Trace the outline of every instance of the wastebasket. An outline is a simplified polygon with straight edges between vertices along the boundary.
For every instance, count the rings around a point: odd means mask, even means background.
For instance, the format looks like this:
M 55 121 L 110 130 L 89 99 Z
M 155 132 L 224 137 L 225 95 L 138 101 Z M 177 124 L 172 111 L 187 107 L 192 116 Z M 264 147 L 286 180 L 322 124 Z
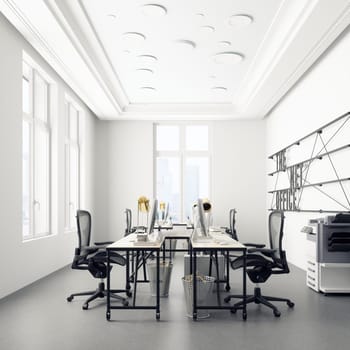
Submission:
M 160 296 L 163 297 L 167 297 L 169 293 L 171 275 L 173 264 L 167 261 L 168 262 L 161 262 L 160 265 L 159 269 L 160 287 Z M 147 267 L 148 273 L 151 292 L 151 296 L 156 296 L 157 280 L 157 267 L 156 262 L 147 262 Z
M 215 278 L 211 276 L 206 276 L 198 275 L 196 276 L 197 284 L 197 305 L 200 305 L 206 302 L 210 294 L 212 293 L 214 284 Z M 193 314 L 193 275 L 187 275 L 182 278 L 183 285 L 185 294 L 186 306 L 187 316 L 192 318 Z M 197 312 L 197 318 L 206 318 L 210 316 L 207 310 L 199 309 Z

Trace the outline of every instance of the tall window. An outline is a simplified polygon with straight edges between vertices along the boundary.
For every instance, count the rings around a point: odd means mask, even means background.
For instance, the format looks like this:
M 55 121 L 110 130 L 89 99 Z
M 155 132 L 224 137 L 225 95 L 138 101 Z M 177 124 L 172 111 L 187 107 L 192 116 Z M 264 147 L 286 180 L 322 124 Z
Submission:
M 22 93 L 23 92 L 22 108 L 23 112 L 22 147 L 22 156 L 23 176 L 22 180 L 23 192 L 23 240 L 49 235 L 51 232 L 50 222 L 51 204 L 51 198 L 50 187 L 51 177 L 50 173 L 51 169 L 51 131 L 49 107 L 50 99 L 50 85 L 38 71 L 25 62 L 23 62 Z
M 79 122 L 81 113 L 71 100 L 67 97 L 66 102 L 65 138 L 65 232 L 76 231 L 76 223 L 75 216 L 80 203 L 80 143 Z
M 192 216 L 192 207 L 198 198 L 210 197 L 209 178 L 210 169 L 209 152 L 209 129 L 208 125 L 197 124 L 189 125 L 182 124 L 178 125 L 158 124 L 155 127 L 155 163 L 156 173 L 155 194 L 156 198 L 160 201 L 168 202 L 170 215 L 174 221 L 183 221 Z

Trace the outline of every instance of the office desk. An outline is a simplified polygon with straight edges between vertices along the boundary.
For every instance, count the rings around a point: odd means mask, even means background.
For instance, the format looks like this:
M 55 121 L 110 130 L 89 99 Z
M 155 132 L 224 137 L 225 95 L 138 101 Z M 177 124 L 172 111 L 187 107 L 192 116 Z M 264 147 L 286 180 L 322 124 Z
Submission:
M 232 309 L 232 306 L 222 306 L 220 299 L 219 283 L 217 281 L 218 305 L 212 305 L 198 306 L 197 303 L 197 258 L 197 252 L 206 251 L 213 251 L 217 253 L 218 251 L 226 252 L 228 256 L 230 251 L 238 251 L 242 252 L 243 256 L 243 287 L 242 285 L 243 293 L 243 304 L 241 308 L 242 310 L 242 316 L 243 320 L 247 320 L 246 301 L 246 254 L 247 248 L 242 244 L 228 237 L 218 236 L 216 239 L 214 234 L 212 241 L 196 241 L 195 239 L 191 239 L 191 246 L 193 262 L 193 319 L 196 320 L 197 318 L 197 309 Z M 218 241 L 225 241 L 226 244 L 219 244 Z M 227 275 L 229 272 L 227 270 Z
M 156 319 L 160 320 L 160 292 L 159 275 L 160 257 L 160 253 L 164 240 L 163 238 L 156 242 L 136 242 L 136 234 L 131 234 L 106 247 L 107 253 L 107 304 L 106 319 L 110 321 L 111 313 L 111 309 L 156 309 Z M 126 260 L 127 289 L 130 289 L 129 280 L 129 256 L 130 252 L 136 252 L 136 267 L 138 263 L 138 257 L 141 251 L 145 251 L 156 254 L 156 276 L 157 281 L 156 294 L 156 305 L 136 305 L 137 268 L 134 278 L 134 285 L 132 305 L 126 306 L 111 306 L 110 299 L 110 285 L 111 281 L 110 272 L 110 252 L 113 251 L 126 252 Z

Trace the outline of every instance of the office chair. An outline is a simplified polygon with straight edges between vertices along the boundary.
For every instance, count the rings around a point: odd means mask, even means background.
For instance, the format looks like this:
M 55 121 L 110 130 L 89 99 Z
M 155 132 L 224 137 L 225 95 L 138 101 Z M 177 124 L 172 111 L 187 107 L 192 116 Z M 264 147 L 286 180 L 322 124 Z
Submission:
M 101 280 L 96 290 L 71 294 L 67 299 L 68 302 L 71 302 L 75 296 L 90 296 L 85 302 L 82 307 L 85 310 L 87 310 L 90 302 L 98 298 L 104 298 L 107 294 L 103 280 L 107 277 L 107 255 L 105 246 L 114 242 L 95 242 L 95 245 L 91 246 L 90 244 L 91 232 L 91 216 L 88 211 L 78 210 L 76 215 L 77 223 L 79 244 L 78 248 L 75 248 L 75 253 L 71 268 L 79 270 L 88 270 L 94 278 L 98 278 Z M 122 256 L 115 252 L 110 252 L 110 263 L 123 266 L 126 264 L 126 260 Z M 121 301 L 125 307 L 128 305 L 128 301 L 124 298 L 113 293 L 120 293 L 124 292 L 128 294 L 128 290 L 116 289 L 110 289 L 110 297 Z
M 262 295 L 259 283 L 265 283 L 272 274 L 286 274 L 290 272 L 286 258 L 286 254 L 282 247 L 284 220 L 284 212 L 275 210 L 269 214 L 269 233 L 270 249 L 264 248 L 255 248 L 249 249 L 246 259 L 247 273 L 251 281 L 257 284 L 254 290 L 254 295 L 248 295 L 246 299 L 247 304 L 252 302 L 265 305 L 273 310 L 274 316 L 278 317 L 280 316 L 280 312 L 277 307 L 269 301 L 282 302 L 286 302 L 289 307 L 294 307 L 294 303 L 289 299 Z M 243 267 L 243 257 L 241 256 L 231 262 L 231 267 L 235 270 Z M 231 312 L 236 312 L 237 308 L 241 307 L 243 303 L 243 300 L 233 305 Z M 230 295 L 224 299 L 225 302 L 229 302 L 231 298 L 243 298 L 243 295 Z
M 125 211 L 126 218 L 126 222 L 125 235 L 123 236 L 126 236 L 130 234 L 135 232 L 136 230 L 136 228 L 134 227 L 132 227 L 132 213 L 131 209 L 126 208 Z

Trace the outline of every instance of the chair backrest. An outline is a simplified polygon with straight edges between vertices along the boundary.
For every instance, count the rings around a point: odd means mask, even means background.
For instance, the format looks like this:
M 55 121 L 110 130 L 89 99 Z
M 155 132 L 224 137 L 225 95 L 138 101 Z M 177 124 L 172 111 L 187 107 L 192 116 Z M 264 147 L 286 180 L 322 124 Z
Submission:
M 277 265 L 283 270 L 289 271 L 288 264 L 287 265 L 286 255 L 282 248 L 283 233 L 284 225 L 284 220 L 285 216 L 283 211 L 275 210 L 270 213 L 269 218 L 269 234 L 270 248 L 277 250 L 272 254 L 272 258 Z
M 79 248 L 81 252 L 85 247 L 87 247 L 90 245 L 91 231 L 91 216 L 89 212 L 84 210 L 77 210 L 77 216 L 76 214 L 79 243 Z
M 230 209 L 229 214 L 229 220 L 230 230 L 230 234 L 233 239 L 238 241 L 238 238 L 235 226 L 236 222 L 236 213 L 237 213 L 236 209 Z
M 126 221 L 126 223 L 125 236 L 130 235 L 128 234 L 132 233 L 132 213 L 131 209 L 127 209 L 129 208 L 125 209 Z

